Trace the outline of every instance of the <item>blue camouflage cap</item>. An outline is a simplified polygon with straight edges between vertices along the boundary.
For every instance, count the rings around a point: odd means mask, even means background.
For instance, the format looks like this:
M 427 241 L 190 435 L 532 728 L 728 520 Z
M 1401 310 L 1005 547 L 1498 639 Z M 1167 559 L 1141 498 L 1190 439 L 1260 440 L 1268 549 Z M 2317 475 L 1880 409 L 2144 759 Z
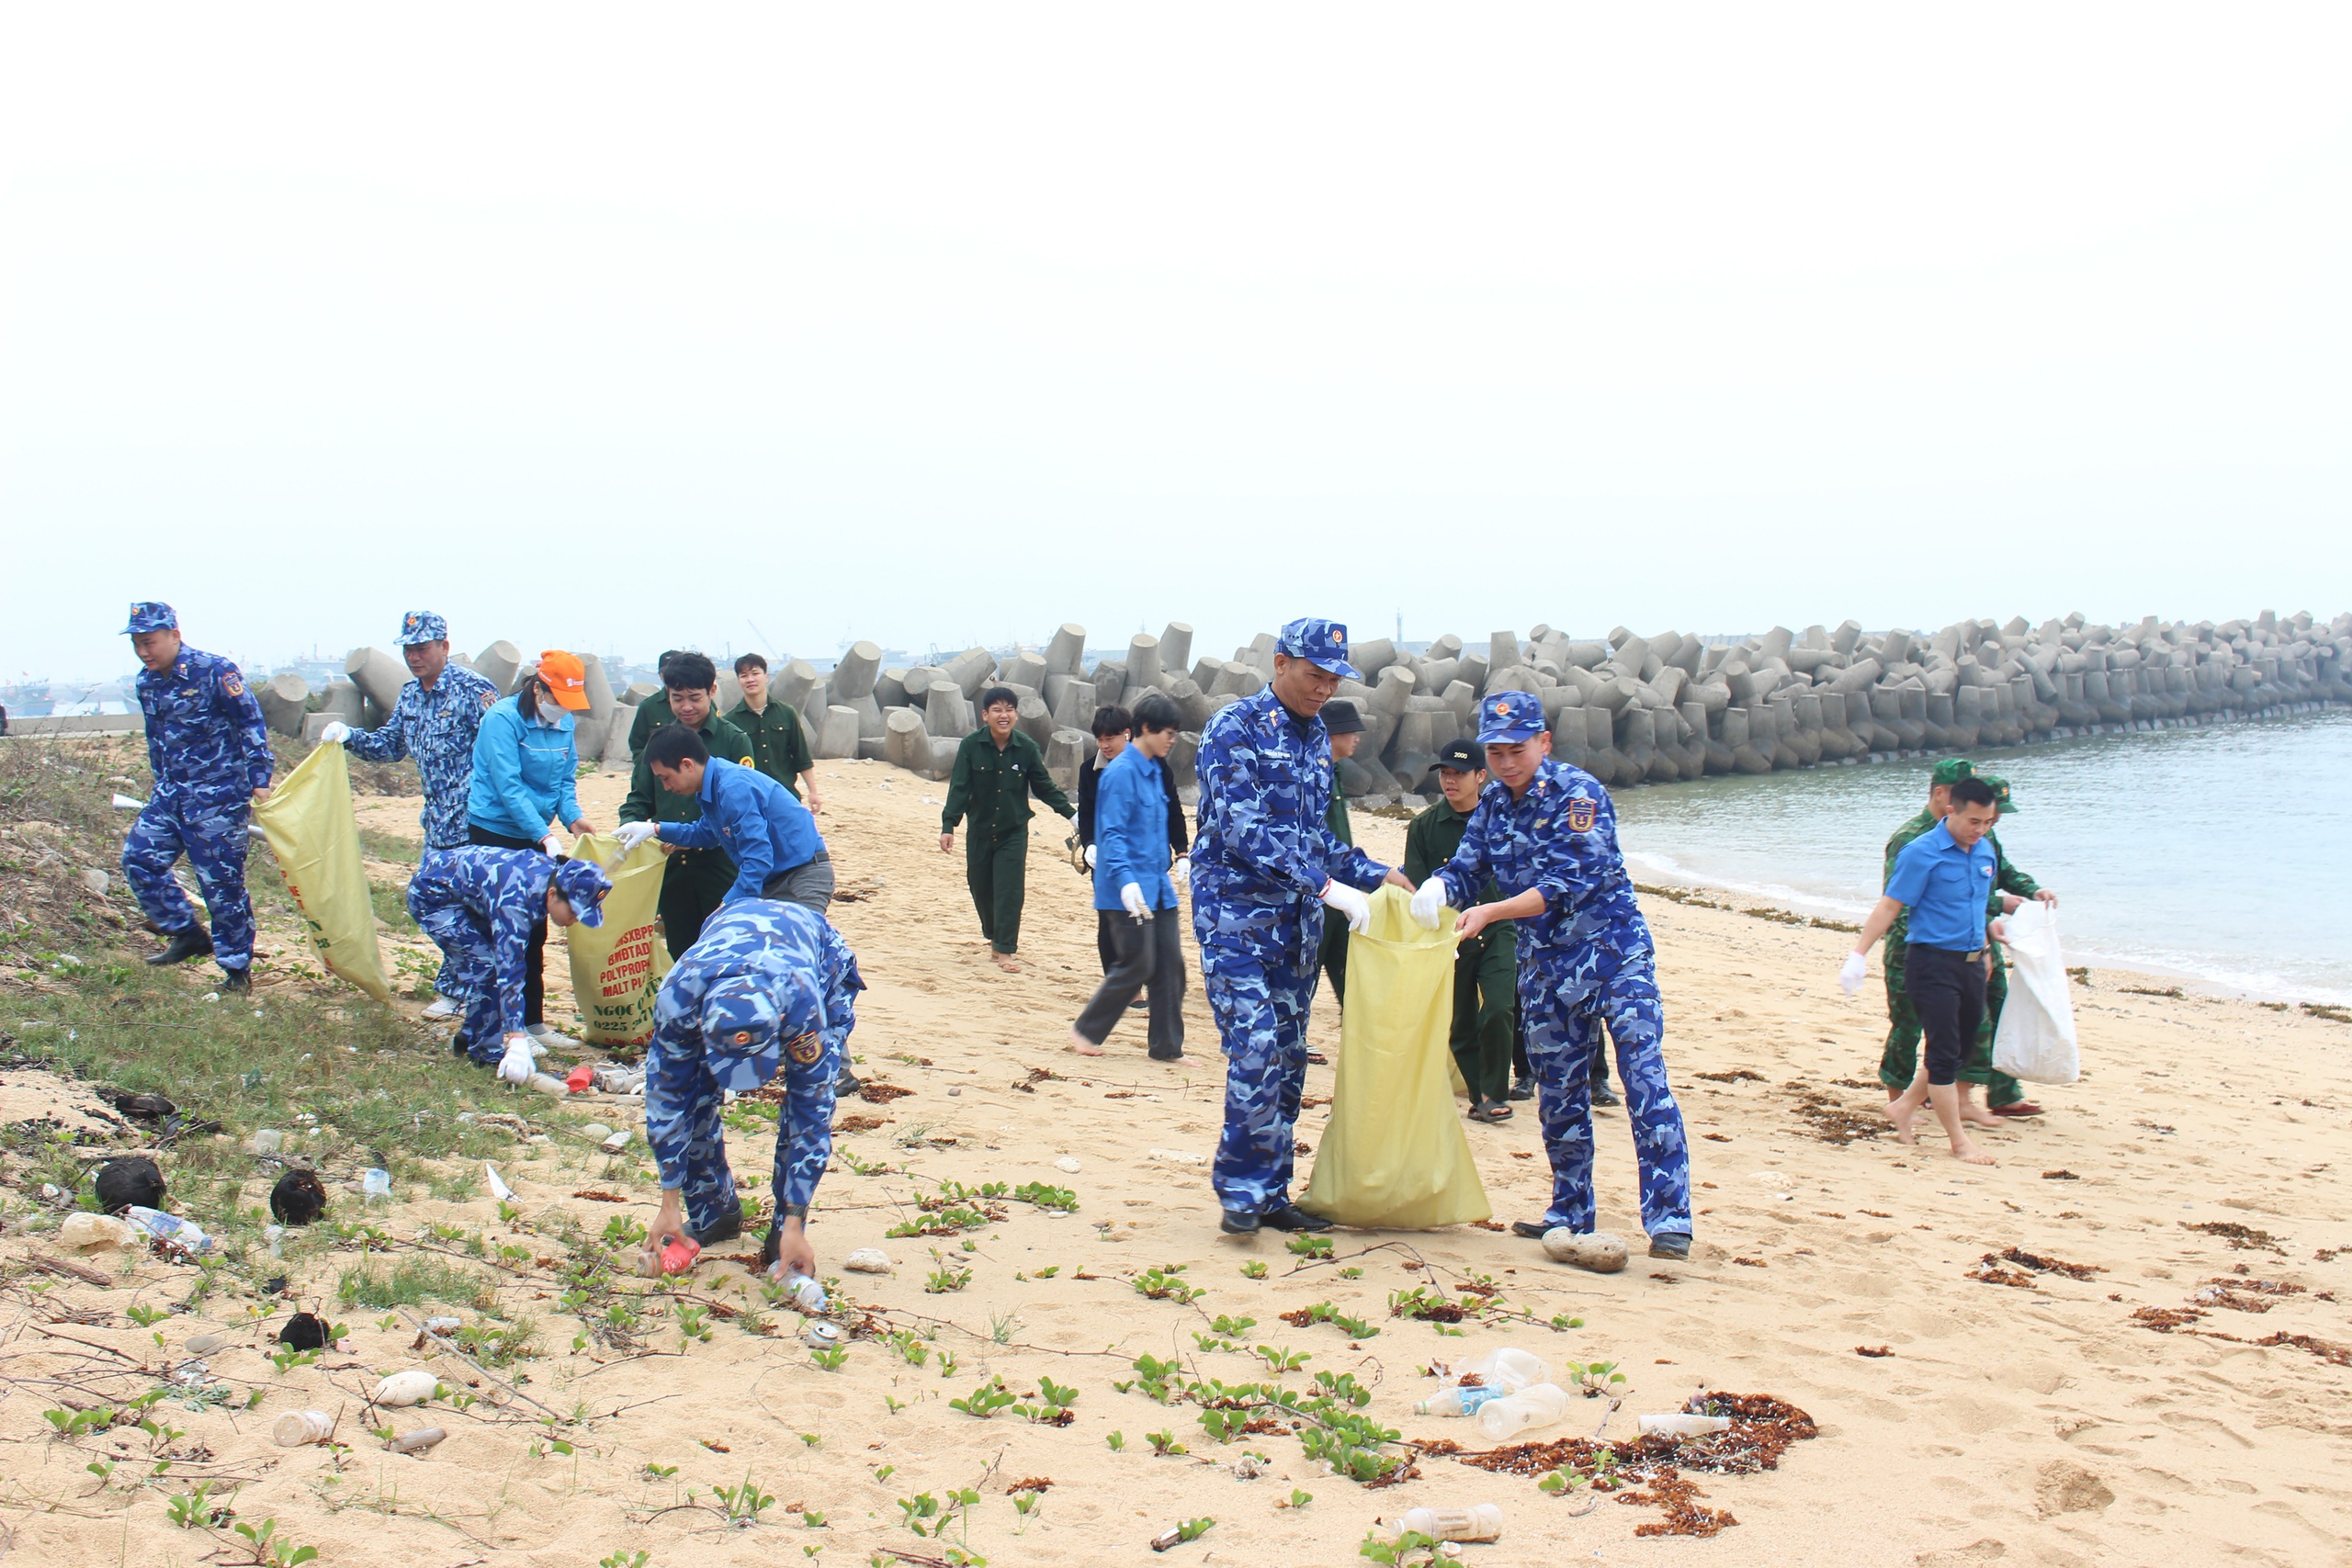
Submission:
M 141 601 L 130 604 L 129 621 L 123 632 L 128 635 L 164 630 L 177 630 L 176 615 L 167 603 Z
M 1480 744 L 1509 744 L 1531 740 L 1547 728 L 1540 700 L 1532 693 L 1510 690 L 1483 698 L 1478 708 L 1480 727 L 1477 739 Z
M 449 635 L 446 621 L 438 615 L 429 612 L 417 611 L 405 614 L 397 642 L 401 647 L 447 640 Z
M 758 1088 L 776 1075 L 787 1052 L 794 1062 L 806 1066 L 820 1060 L 825 1047 L 820 1032 L 825 1021 L 821 998 L 807 981 L 796 978 L 779 984 L 752 976 L 731 976 L 716 982 L 705 995 L 701 1020 L 707 1066 L 720 1088 L 741 1092 Z
M 1276 650 L 1283 654 L 1304 659 L 1327 672 L 1351 679 L 1361 679 L 1360 671 L 1346 660 L 1348 635 L 1344 625 L 1318 617 L 1304 617 L 1286 624 L 1281 631 Z
M 603 921 L 602 902 L 614 886 L 604 871 L 591 860 L 572 859 L 559 863 L 552 879 L 557 889 L 571 904 L 580 923 L 591 928 L 600 927 Z

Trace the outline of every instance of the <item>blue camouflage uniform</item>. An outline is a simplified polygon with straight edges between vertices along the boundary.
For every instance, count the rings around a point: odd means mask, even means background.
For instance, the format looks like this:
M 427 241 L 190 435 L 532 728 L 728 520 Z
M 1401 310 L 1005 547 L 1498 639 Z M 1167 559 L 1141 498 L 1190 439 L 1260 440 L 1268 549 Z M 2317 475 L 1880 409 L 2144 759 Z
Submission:
M 501 1059 L 503 1036 L 526 1031 L 525 977 L 534 925 L 547 917 L 546 893 L 551 881 L 570 901 L 583 924 L 600 925 L 602 898 L 611 885 L 597 867 L 588 861 L 558 861 L 537 851 L 470 845 L 426 852 L 405 896 L 409 912 L 444 953 L 445 968 L 463 988 L 468 1008 L 451 1046 L 479 1065 L 495 1066 Z
M 1544 895 L 1543 912 L 1520 920 L 1518 989 L 1526 1032 L 1528 1059 L 1540 1086 L 1539 1120 L 1554 1174 L 1554 1195 L 1544 1223 L 1588 1234 L 1595 1225 L 1589 1070 L 1604 1022 L 1613 1039 L 1639 1165 L 1643 1224 L 1650 1235 L 1690 1234 L 1689 1157 L 1684 1124 L 1664 1069 L 1662 1010 L 1655 976 L 1654 946 L 1616 840 L 1613 807 L 1606 788 L 1583 770 L 1546 758 L 1519 799 L 1498 780 L 1485 787 L 1453 858 L 1439 871 L 1450 906 L 1467 910 L 1490 874 L 1506 900 L 1533 888 Z M 1531 694 L 1488 695 L 1480 703 L 1481 742 L 1528 740 L 1544 729 L 1540 702 Z
M 1204 728 L 1195 761 L 1201 791 L 1191 863 L 1194 923 L 1206 995 L 1227 1061 L 1225 1120 L 1212 1181 L 1227 1211 L 1270 1214 L 1287 1205 L 1294 1166 L 1294 1128 L 1303 1094 L 1306 1025 L 1325 914 L 1319 895 L 1330 879 L 1367 891 L 1381 885 L 1387 869 L 1332 834 L 1326 822 L 1334 773 L 1328 733 L 1319 717 L 1302 720 L 1284 708 L 1270 687 L 1219 709 Z M 1279 650 L 1346 676 L 1356 673 L 1344 660 L 1345 627 L 1308 618 L 1284 626 Z
M 402 687 L 389 722 L 375 730 L 354 728 L 344 743 L 350 755 L 384 763 L 413 756 L 421 777 L 424 802 L 421 816 L 426 853 L 463 846 L 468 842 L 468 799 L 475 741 L 484 712 L 499 699 L 495 685 L 473 671 L 451 662 L 429 690 L 413 678 Z M 430 612 L 410 612 L 404 616 L 399 644 L 403 647 L 448 639 L 444 618 Z M 453 964 L 445 964 L 435 982 L 436 992 L 456 1000 L 473 1000 Z
M 244 971 L 251 964 L 254 921 L 244 881 L 253 793 L 270 786 L 274 761 L 261 709 L 233 661 L 183 646 L 176 662 L 164 674 L 142 669 L 136 682 L 155 789 L 128 834 L 120 861 L 124 874 L 148 918 L 168 936 L 196 925 L 196 913 L 171 868 L 185 853 L 210 914 L 213 953 L 223 971 Z M 125 634 L 177 629 L 176 618 L 167 604 L 134 604 Z
M 468 843 L 468 800 L 475 742 L 485 712 L 499 699 L 494 684 L 472 670 L 454 663 L 447 665 L 430 690 L 414 678 L 402 687 L 389 722 L 375 730 L 354 729 L 345 743 L 349 754 L 379 763 L 414 757 L 423 784 L 424 803 L 421 818 L 427 849 L 452 849 Z M 447 626 L 437 615 L 413 611 L 404 618 L 401 646 L 447 639 Z
M 830 1156 L 835 1089 L 854 1021 L 854 996 L 865 987 L 847 942 L 820 916 L 802 905 L 763 898 L 730 902 L 707 921 L 699 937 L 665 977 L 656 1001 L 654 1032 L 646 1060 L 646 1129 L 664 1189 L 681 1190 L 690 1230 L 701 1235 L 740 1216 L 740 1204 L 726 1157 L 720 1115 L 725 1091 L 748 1092 L 783 1071 L 787 1091 L 780 1110 L 772 1178 L 777 1215 L 806 1215 Z

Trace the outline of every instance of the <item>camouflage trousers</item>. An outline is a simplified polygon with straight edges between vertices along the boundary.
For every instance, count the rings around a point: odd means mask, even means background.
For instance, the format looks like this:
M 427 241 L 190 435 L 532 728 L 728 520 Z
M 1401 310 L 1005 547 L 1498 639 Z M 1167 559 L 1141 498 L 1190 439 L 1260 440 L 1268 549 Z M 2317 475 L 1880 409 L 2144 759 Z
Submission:
M 413 896 L 409 900 L 411 914 L 443 953 L 442 976 L 448 983 L 435 982 L 440 993 L 466 1002 L 464 1014 L 452 1042 L 452 1050 L 480 1065 L 495 1066 L 503 1055 L 503 1020 L 492 940 L 471 910 L 463 905 L 424 905 Z
M 196 911 L 171 870 L 182 854 L 187 856 L 210 915 L 215 960 L 224 971 L 246 969 L 251 962 L 254 928 L 252 908 L 245 884 L 250 806 L 241 801 L 220 808 L 183 803 L 175 797 L 157 796 L 141 810 L 126 839 L 119 863 L 146 916 L 164 933 L 175 934 L 197 924 Z
M 1904 984 L 1904 974 L 1899 960 L 1886 968 L 1886 987 L 1890 1028 L 1878 1073 L 1883 1085 L 1898 1093 L 1909 1088 L 1917 1075 L 1922 1028 Z M 1984 1021 L 1965 1056 L 1959 1077 L 1961 1082 L 1984 1086 L 1987 1106 L 2010 1105 L 2026 1098 L 2019 1081 L 1992 1066 L 1992 1045 L 2007 995 L 2006 968 L 1996 964 L 1987 980 Z
M 1643 1227 L 1647 1234 L 1690 1234 L 1690 1161 L 1684 1123 L 1664 1068 L 1662 1004 L 1656 986 L 1653 958 L 1645 953 L 1611 958 L 1601 974 L 1589 973 L 1589 955 L 1575 969 L 1522 947 L 1519 981 L 1530 1062 L 1539 1087 L 1538 1114 L 1555 1183 L 1544 1223 L 1588 1234 L 1596 1223 L 1589 1071 L 1605 1027 L 1614 1047 L 1637 1158 Z
M 1223 1208 L 1254 1214 L 1274 1212 L 1288 1202 L 1295 1165 L 1295 1127 L 1302 1100 L 1306 1053 L 1306 1031 L 1316 979 L 1316 946 L 1307 946 L 1303 953 L 1204 953 L 1204 987 L 1227 1062 L 1225 1120 L 1211 1179 Z
M 743 1211 L 726 1153 L 722 1092 L 700 1065 L 673 1062 L 657 1053 L 649 1055 L 645 1128 L 665 1186 L 676 1181 L 692 1231 L 706 1233 Z M 836 1048 L 820 1059 L 820 1071 L 802 1076 L 778 1109 L 778 1126 L 772 1160 L 771 1181 L 775 1202 L 808 1201 L 830 1155 L 834 1081 L 846 1055 Z

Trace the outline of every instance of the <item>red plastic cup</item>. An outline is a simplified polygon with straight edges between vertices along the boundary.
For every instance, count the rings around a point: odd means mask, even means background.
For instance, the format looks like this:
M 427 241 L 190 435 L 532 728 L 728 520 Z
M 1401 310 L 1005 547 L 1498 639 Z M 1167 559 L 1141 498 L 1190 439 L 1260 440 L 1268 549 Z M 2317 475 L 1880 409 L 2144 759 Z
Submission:
M 583 1064 L 573 1068 L 564 1080 L 569 1092 L 577 1094 L 587 1091 L 593 1085 L 594 1070 L 591 1066 Z
M 674 1276 L 685 1273 L 692 1268 L 700 1251 L 700 1245 L 688 1237 L 677 1236 L 662 1248 L 659 1255 L 659 1266 L 662 1274 Z

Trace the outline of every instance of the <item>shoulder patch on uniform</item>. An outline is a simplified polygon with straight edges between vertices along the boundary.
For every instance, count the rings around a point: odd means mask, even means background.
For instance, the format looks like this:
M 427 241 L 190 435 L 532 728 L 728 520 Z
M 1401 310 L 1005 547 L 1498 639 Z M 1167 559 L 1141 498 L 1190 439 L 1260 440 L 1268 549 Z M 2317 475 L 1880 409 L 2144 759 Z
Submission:
M 236 672 L 232 671 L 223 676 L 220 682 L 221 691 L 232 697 L 243 695 L 245 688 L 240 675 Z
M 1589 831 L 1594 827 L 1598 804 L 1590 799 L 1575 798 L 1566 803 L 1566 820 L 1570 830 L 1580 833 Z
M 486 685 L 482 690 L 480 696 L 480 703 L 482 708 L 486 710 L 493 706 L 498 699 L 494 688 Z
M 786 1051 L 792 1062 L 803 1066 L 814 1065 L 822 1055 L 823 1042 L 817 1032 L 809 1032 L 797 1036 L 787 1043 Z

